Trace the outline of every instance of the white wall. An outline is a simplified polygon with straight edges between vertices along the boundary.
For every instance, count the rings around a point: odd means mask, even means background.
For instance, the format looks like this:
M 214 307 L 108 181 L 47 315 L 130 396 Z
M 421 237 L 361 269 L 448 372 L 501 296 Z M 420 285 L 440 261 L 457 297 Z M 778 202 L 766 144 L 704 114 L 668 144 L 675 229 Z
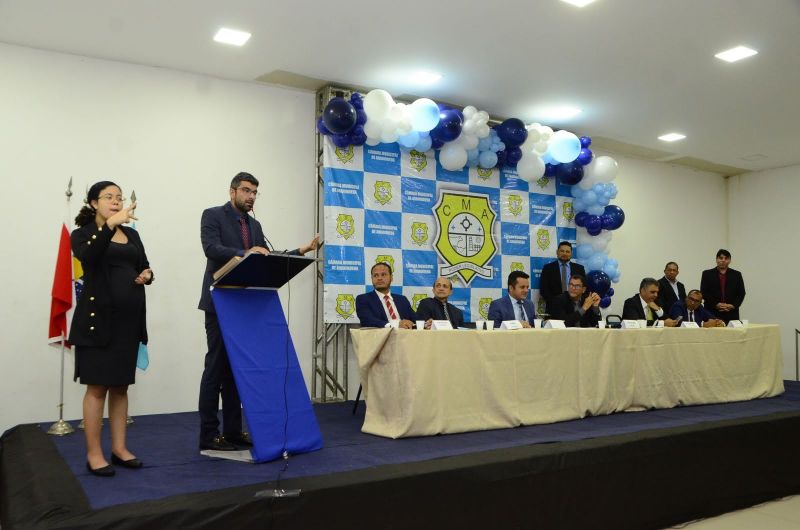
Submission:
M 781 334 L 784 357 L 784 377 L 795 380 L 795 329 L 800 328 L 800 313 L 797 306 L 799 294 L 794 267 L 800 260 L 800 240 L 796 218 L 800 193 L 800 165 L 783 168 L 752 173 L 730 178 L 728 182 L 729 202 L 730 250 L 732 254 L 732 267 L 743 273 L 747 294 L 740 316 L 753 322 L 768 323 L 778 323 L 781 327 Z
M 280 248 L 304 243 L 312 236 L 315 175 L 313 94 L 246 83 L 239 83 L 154 68 L 103 61 L 0 45 L 0 173 L 5 200 L 0 213 L 0 232 L 6 255 L 0 264 L 4 287 L 0 305 L 0 432 L 21 422 L 51 421 L 57 417 L 59 361 L 57 351 L 45 345 L 51 285 L 60 224 L 65 217 L 64 191 L 69 175 L 76 179 L 70 217 L 76 214 L 86 186 L 102 178 L 117 181 L 127 195 L 135 188 L 139 202 L 138 225 L 158 280 L 148 290 L 151 369 L 137 375 L 137 384 L 131 387 L 131 414 L 195 410 L 205 347 L 202 313 L 196 309 L 204 264 L 198 237 L 201 209 L 226 202 L 229 179 L 240 170 L 252 171 L 261 181 L 257 213 L 273 243 Z M 724 180 L 716 175 L 605 153 L 614 156 L 620 164 L 617 203 L 625 209 L 627 220 L 612 242 L 611 255 L 620 260 L 622 275 L 611 310 L 620 313 L 623 300 L 636 292 L 642 276 L 661 277 L 665 261 L 676 260 L 681 266 L 680 279 L 689 287 L 698 286 L 701 269 L 713 267 L 715 249 L 726 245 L 726 192 Z M 311 375 L 313 273 L 307 271 L 293 285 L 290 316 L 292 332 L 306 379 Z M 79 418 L 83 387 L 71 381 L 72 355 L 68 355 L 65 418 Z M 355 361 L 350 357 L 350 388 L 353 398 L 359 383 Z
M 202 311 L 196 310 L 205 263 L 199 240 L 199 222 L 202 209 L 227 202 L 230 179 L 240 170 L 252 172 L 260 180 L 262 193 L 255 208 L 269 238 L 280 249 L 306 243 L 313 235 L 315 179 L 314 94 L 163 70 L 0 45 L 0 171 L 3 200 L 0 221 L 4 257 L 0 262 L 3 293 L 0 303 L 0 432 L 19 423 L 57 419 L 59 351 L 45 345 L 52 281 L 60 224 L 65 218 L 65 188 L 70 175 L 75 179 L 70 215 L 72 219 L 81 205 L 86 186 L 104 178 L 118 182 L 127 196 L 135 188 L 138 200 L 138 226 L 157 280 L 147 291 L 151 365 L 149 371 L 137 373 L 137 384 L 131 387 L 131 414 L 195 410 L 206 347 Z M 293 283 L 290 320 L 298 355 L 306 377 L 311 373 L 313 273 L 309 268 Z M 80 418 L 83 386 L 72 382 L 72 354 L 68 355 L 65 418 Z

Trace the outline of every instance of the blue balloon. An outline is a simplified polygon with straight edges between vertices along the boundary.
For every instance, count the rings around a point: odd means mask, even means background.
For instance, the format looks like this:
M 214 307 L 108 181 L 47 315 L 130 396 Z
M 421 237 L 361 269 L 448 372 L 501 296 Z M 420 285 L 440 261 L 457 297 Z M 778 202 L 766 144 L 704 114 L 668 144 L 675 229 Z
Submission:
M 488 169 L 497 166 L 498 158 L 497 154 L 491 151 L 482 151 L 479 156 L 479 164 L 481 168 Z
M 367 136 L 363 129 L 363 126 L 357 124 L 349 134 L 351 138 L 351 144 L 355 146 L 360 146 L 364 145 L 367 139 Z
M 587 275 L 587 285 L 589 292 L 597 293 L 601 298 L 605 296 L 611 286 L 611 282 L 609 276 L 601 270 L 591 270 Z
M 596 215 L 589 215 L 586 219 L 584 224 L 586 229 L 591 235 L 595 235 L 599 234 L 602 229 L 602 223 L 600 217 Z M 597 233 L 591 233 L 595 231 Z
M 604 207 L 598 204 L 597 204 L 587 207 L 586 211 L 592 215 L 598 217 L 604 214 Z
M 605 255 L 601 253 L 595 253 L 586 260 L 588 270 L 602 270 L 605 263 Z
M 333 134 L 331 138 L 333 142 L 337 147 L 342 148 L 346 147 L 350 145 L 351 141 L 350 135 L 346 133 L 340 134 Z
M 322 115 L 323 121 L 328 130 L 335 134 L 343 134 L 348 132 L 355 126 L 357 119 L 357 115 L 356 110 L 351 103 L 340 97 L 337 97 L 330 100 L 327 104 Z
M 499 138 L 504 142 L 507 148 L 517 147 L 523 144 L 527 138 L 528 133 L 524 123 L 520 119 L 514 118 L 508 118 L 496 127 Z
M 570 192 L 573 198 L 582 198 L 585 192 L 585 190 L 584 190 L 577 185 L 573 185 L 570 189 Z
M 479 140 L 478 147 L 477 147 L 479 151 L 487 151 L 491 149 L 493 141 L 492 140 L 492 136 L 491 134 Z
M 548 151 L 543 154 L 540 158 L 547 164 L 557 165 L 560 163 L 559 162 L 553 159 L 552 155 Z
M 609 260 L 604 263 L 602 267 L 602 270 L 611 277 L 617 272 L 617 265 L 613 263 L 613 262 Z
M 600 301 L 599 306 L 604 309 L 610 306 L 611 304 L 611 298 L 607 296 L 606 297 L 602 297 Z
M 326 135 L 331 135 L 332 133 L 327 128 L 324 123 L 322 116 L 320 116 L 317 121 L 317 129 L 321 134 Z
M 440 140 L 443 144 L 455 140 L 461 133 L 463 125 L 463 114 L 459 111 L 455 109 L 445 109 L 439 112 L 440 121 L 435 128 L 430 131 L 431 137 L 435 140 Z
M 430 137 L 431 143 L 431 147 L 434 149 L 441 149 L 445 142 L 431 135 Z
M 587 148 L 591 145 L 592 141 L 590 137 L 586 136 L 583 136 L 579 138 L 581 145 L 582 148 Z
M 397 141 L 400 146 L 411 149 L 415 147 L 419 141 L 420 137 L 419 133 L 415 131 L 411 131 L 411 132 L 405 135 L 400 136 Z
M 587 259 L 592 255 L 593 251 L 592 246 L 587 243 L 583 243 L 576 246 L 576 254 L 577 258 L 583 261 Z
M 585 227 L 585 223 L 589 216 L 588 212 L 583 211 L 579 211 L 575 216 L 574 220 L 576 225 L 580 227 Z M 575 207 L 573 201 L 573 208 Z
M 426 152 L 432 148 L 432 140 L 428 134 L 424 134 L 420 133 L 420 139 L 418 143 L 414 148 L 417 152 Z
M 363 109 L 356 109 L 356 113 L 357 117 L 356 121 L 356 125 L 363 125 L 367 122 L 367 117 L 366 113 Z
M 584 173 L 583 166 L 576 162 L 572 162 L 555 166 L 555 175 L 563 185 L 574 185 L 581 181 Z
M 522 151 L 520 147 L 513 147 L 506 150 L 506 161 L 507 165 L 511 166 L 515 166 L 521 160 L 522 156 Z
M 573 200 L 573 210 L 579 212 L 584 212 L 584 214 L 587 207 L 586 204 L 582 198 L 578 198 Z
M 622 226 L 625 220 L 625 215 L 623 210 L 619 206 L 613 205 L 605 206 L 603 216 L 610 216 L 610 226 L 609 230 L 615 230 Z
M 581 149 L 576 161 L 582 165 L 588 165 L 592 161 L 593 155 L 592 151 L 585 147 Z
M 592 206 L 596 204 L 597 200 L 597 196 L 595 192 L 591 189 L 585 191 L 582 199 L 587 206 Z
M 497 162 L 497 167 L 501 168 L 505 166 L 506 164 L 506 158 L 507 154 L 505 150 L 503 150 L 496 153 L 498 161 Z
M 615 293 L 614 289 L 610 287 L 606 294 L 606 296 L 611 297 L 613 297 Z
M 550 141 L 547 152 L 551 155 L 554 160 L 563 163 L 567 163 L 575 161 L 579 155 L 581 150 L 580 140 L 574 134 L 568 133 L 563 135 L 556 133 Z
M 411 124 L 413 129 L 419 131 L 429 131 L 436 127 L 440 119 L 440 109 L 434 102 L 426 98 L 421 98 L 408 107 Z
M 545 171 L 544 175 L 549 177 L 553 177 L 556 176 L 556 169 L 557 165 L 547 163 L 545 166 Z

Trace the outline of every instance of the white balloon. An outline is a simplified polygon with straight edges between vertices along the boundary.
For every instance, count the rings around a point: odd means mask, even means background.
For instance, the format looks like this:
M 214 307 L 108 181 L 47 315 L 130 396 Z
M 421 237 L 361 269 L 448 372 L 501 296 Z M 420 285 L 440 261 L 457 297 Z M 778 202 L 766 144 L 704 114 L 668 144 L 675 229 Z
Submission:
M 395 129 L 388 131 L 384 130 L 381 135 L 380 139 L 382 143 L 393 143 L 397 141 L 399 137 Z
M 540 140 L 534 144 L 534 148 L 533 149 L 536 153 L 536 154 L 541 156 L 542 155 L 546 153 L 548 148 L 548 142 L 546 141 L 542 141 Z
M 470 105 L 470 106 L 465 107 L 462 112 L 464 118 L 468 119 L 474 116 L 477 112 L 477 111 L 476 107 Z
M 363 102 L 364 109 L 369 119 L 382 119 L 387 114 L 394 103 L 392 96 L 387 91 L 380 89 L 374 89 L 365 96 Z
M 462 134 L 467 134 L 471 135 L 475 134 L 477 126 L 474 121 L 468 121 L 463 124 L 462 130 Z
M 368 138 L 379 138 L 381 134 L 381 124 L 378 120 L 372 119 L 368 119 L 364 126 L 364 131 Z
M 477 148 L 479 141 L 477 137 L 473 134 L 468 134 L 462 130 L 462 133 L 458 139 L 461 146 L 466 150 L 471 150 Z
M 524 154 L 517 165 L 517 174 L 523 179 L 529 182 L 533 182 L 544 176 L 545 165 L 541 158 L 532 153 L 529 152 Z
M 477 115 L 480 122 L 484 123 L 488 122 L 489 118 L 489 114 L 485 111 L 479 111 Z
M 451 142 L 444 145 L 440 152 L 439 160 L 443 168 L 452 171 L 456 171 L 462 169 L 466 164 L 468 157 L 466 150 L 455 142 Z
M 490 129 L 488 125 L 484 123 L 479 126 L 478 125 L 477 133 L 477 137 L 480 139 L 487 137 L 490 133 Z
M 388 114 L 391 119 L 398 122 L 408 118 L 408 110 L 405 103 L 395 103 L 390 109 Z
M 368 137 L 365 143 L 370 146 L 374 146 L 380 144 L 381 142 L 380 137 L 374 138 L 376 137 Z
M 597 182 L 606 183 L 613 181 L 617 174 L 618 170 L 618 163 L 612 157 L 606 156 L 602 156 L 598 157 L 595 157 L 589 165 L 594 165 L 593 172 L 596 176 Z

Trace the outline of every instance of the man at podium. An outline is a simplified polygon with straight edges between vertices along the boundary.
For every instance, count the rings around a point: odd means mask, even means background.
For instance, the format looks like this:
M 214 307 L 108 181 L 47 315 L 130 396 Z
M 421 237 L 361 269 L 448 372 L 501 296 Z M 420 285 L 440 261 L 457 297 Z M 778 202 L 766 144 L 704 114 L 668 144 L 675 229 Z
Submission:
M 270 250 L 260 223 L 251 215 L 258 192 L 259 181 L 250 173 L 240 172 L 231 180 L 229 192 L 230 200 L 223 205 L 204 209 L 201 220 L 201 242 L 207 261 L 198 308 L 204 311 L 208 351 L 205 357 L 205 365 L 201 380 L 198 405 L 201 423 L 199 443 L 200 450 L 236 450 L 236 445 L 247 446 L 253 445 L 248 435 L 242 432 L 241 404 L 209 289 L 213 280 L 213 274 L 235 256 L 243 257 L 250 253 L 268 254 Z M 293 255 L 302 255 L 319 247 L 318 234 L 306 246 L 288 252 Z M 220 394 L 222 398 L 223 428 L 220 435 L 218 415 Z

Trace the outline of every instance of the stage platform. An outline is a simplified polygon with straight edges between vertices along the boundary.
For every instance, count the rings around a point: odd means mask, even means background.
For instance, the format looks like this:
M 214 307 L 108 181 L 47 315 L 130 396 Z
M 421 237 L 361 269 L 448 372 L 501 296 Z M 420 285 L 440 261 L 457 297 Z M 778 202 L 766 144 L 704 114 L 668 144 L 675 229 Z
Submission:
M 787 381 L 784 395 L 753 401 L 614 414 L 546 425 L 428 437 L 393 440 L 360 433 L 365 406 L 353 417 L 351 403 L 314 405 L 325 443 L 322 450 L 262 465 L 207 458 L 197 451 L 197 413 L 139 416 L 129 430 L 129 446 L 146 464 L 142 470 L 118 469 L 113 479 L 94 477 L 86 471 L 84 440 L 81 432 L 61 438 L 45 435 L 46 425 L 21 425 L 6 432 L 0 440 L 0 524 L 4 530 L 23 528 L 287 528 L 310 529 L 507 528 L 610 529 L 659 528 L 725 512 L 800 492 L 800 383 Z M 301 489 L 298 497 L 266 497 L 275 489 Z

